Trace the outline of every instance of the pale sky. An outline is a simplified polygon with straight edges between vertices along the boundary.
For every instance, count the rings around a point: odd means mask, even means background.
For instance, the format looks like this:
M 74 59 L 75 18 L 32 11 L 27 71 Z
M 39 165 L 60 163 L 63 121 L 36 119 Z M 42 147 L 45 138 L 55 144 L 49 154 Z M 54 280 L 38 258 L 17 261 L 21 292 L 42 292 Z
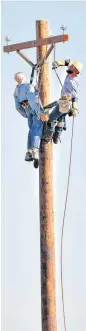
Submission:
M 41 331 L 40 279 L 40 248 L 39 205 L 39 175 L 38 170 L 33 169 L 32 164 L 25 163 L 24 158 L 26 150 L 28 128 L 27 121 L 16 112 L 14 103 L 13 94 L 15 86 L 14 77 L 14 73 L 18 71 L 23 71 L 28 80 L 32 69 L 15 52 L 8 54 L 4 53 L 2 48 L 2 140 L 1 146 L 2 156 L 2 261 L 2 331 Z M 65 224 L 64 239 L 64 252 L 63 257 L 65 306 L 67 329 L 69 331 L 86 331 L 86 260 L 85 256 L 86 246 L 86 227 L 85 204 L 86 188 L 85 184 L 86 178 L 86 149 L 85 147 L 86 135 L 85 123 L 86 119 L 85 104 L 86 56 L 85 30 L 86 31 L 86 2 L 47 2 L 44 4 L 43 2 L 13 1 L 6 2 L 2 1 L 2 47 L 5 43 L 4 38 L 8 35 L 11 39 L 11 43 L 15 43 L 35 39 L 35 21 L 39 19 L 47 19 L 49 22 L 49 31 L 54 35 L 60 34 L 60 24 L 66 24 L 70 42 L 57 44 L 56 49 L 56 59 L 70 58 L 74 60 L 80 60 L 83 64 L 84 68 L 80 78 L 79 108 L 80 113 L 75 122 L 71 176 L 69 195 Z M 71 130 L 71 119 L 67 118 L 67 131 L 63 134 L 61 146 L 54 146 L 54 198 L 55 220 L 55 227 L 56 271 L 56 283 L 57 323 L 58 331 L 64 331 L 63 323 L 61 297 L 60 280 L 60 243 L 61 229 L 65 198 L 68 170 Z M 51 70 L 51 101 L 54 101 L 59 95 L 59 84 L 54 74 Z M 36 60 L 36 56 L 35 49 L 24 51 L 34 63 Z M 50 57 L 50 67 L 51 69 L 53 59 L 53 53 Z

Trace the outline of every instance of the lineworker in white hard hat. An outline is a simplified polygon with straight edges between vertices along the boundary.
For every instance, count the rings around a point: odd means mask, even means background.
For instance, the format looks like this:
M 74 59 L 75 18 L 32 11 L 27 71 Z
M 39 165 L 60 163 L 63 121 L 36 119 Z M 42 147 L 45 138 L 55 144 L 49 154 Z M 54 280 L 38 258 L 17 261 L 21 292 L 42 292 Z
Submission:
M 66 129 L 65 126 L 65 118 L 67 114 L 70 116 L 77 116 L 78 112 L 79 114 L 78 105 L 78 85 L 79 87 L 78 80 L 78 76 L 81 72 L 83 67 L 81 63 L 77 61 L 70 63 L 70 60 L 65 60 L 61 61 L 57 61 L 53 62 L 53 69 L 56 68 L 58 68 L 60 66 L 68 66 L 67 70 L 67 74 L 61 91 L 61 97 L 57 104 L 54 108 L 49 116 L 49 119 L 47 125 L 48 129 L 48 133 L 47 134 L 49 139 L 53 137 L 53 141 L 56 145 L 60 139 L 60 138 L 62 131 Z
M 26 78 L 25 78 L 23 73 L 21 72 L 17 72 L 14 77 L 14 78 L 17 83 L 17 85 L 15 89 L 14 96 L 15 102 L 15 106 L 17 110 L 23 117 L 27 118 L 28 122 L 29 131 L 28 135 L 27 146 L 27 150 L 25 158 L 26 161 L 32 161 L 33 159 L 38 161 L 39 156 L 39 152 L 40 142 L 42 134 L 43 126 L 43 122 L 47 120 L 47 116 L 48 115 L 44 114 L 44 110 L 43 108 L 40 100 L 38 100 L 38 96 L 36 92 L 35 93 L 35 88 L 32 84 L 32 77 L 29 84 L 28 82 L 27 84 Z M 38 110 L 40 110 L 39 113 L 39 119 L 38 116 Z

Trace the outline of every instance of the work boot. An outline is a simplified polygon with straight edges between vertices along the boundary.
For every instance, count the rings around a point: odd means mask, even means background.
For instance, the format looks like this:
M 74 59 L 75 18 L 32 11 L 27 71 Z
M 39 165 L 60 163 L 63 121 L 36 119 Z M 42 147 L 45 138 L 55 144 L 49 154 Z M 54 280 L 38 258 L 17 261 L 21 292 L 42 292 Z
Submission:
M 55 126 L 55 131 L 53 135 L 53 140 L 54 144 L 58 144 L 58 142 L 61 142 L 60 137 L 60 133 L 58 132 L 56 127 Z
M 38 159 L 34 159 L 34 168 L 38 168 L 39 166 L 39 160 Z
M 53 132 L 52 131 L 48 131 L 47 134 L 46 138 L 45 139 L 48 143 L 51 139 L 52 141 L 53 136 Z
M 33 157 L 34 161 L 34 167 L 37 168 L 38 168 L 39 164 L 39 150 L 36 148 L 34 148 L 32 152 Z
M 33 157 L 31 152 L 27 151 L 25 157 L 25 161 L 29 161 L 27 162 L 32 161 L 33 161 Z

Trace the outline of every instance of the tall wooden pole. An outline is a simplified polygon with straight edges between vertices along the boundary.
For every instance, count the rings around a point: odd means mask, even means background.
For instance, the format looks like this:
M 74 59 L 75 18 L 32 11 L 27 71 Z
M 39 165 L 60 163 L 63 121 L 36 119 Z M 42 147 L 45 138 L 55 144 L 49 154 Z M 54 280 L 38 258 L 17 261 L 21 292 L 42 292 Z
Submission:
M 40 251 L 41 257 L 41 300 L 42 322 L 42 331 L 57 331 L 56 320 L 56 300 L 55 295 L 56 297 L 55 276 L 55 262 L 54 239 L 54 221 L 53 198 L 53 177 L 52 142 L 45 143 L 47 142 L 42 141 L 40 149 L 39 173 L 39 180 L 40 202 L 40 241 L 41 253 Z M 41 69 L 41 90 L 40 95 L 43 106 L 50 102 L 50 85 L 49 68 L 49 64 L 47 61 Z M 41 21 L 36 21 L 36 39 L 48 37 L 48 21 L 44 20 L 39 20 Z M 39 61 L 45 56 L 46 52 L 46 45 L 44 46 L 39 46 L 37 49 L 37 60 Z

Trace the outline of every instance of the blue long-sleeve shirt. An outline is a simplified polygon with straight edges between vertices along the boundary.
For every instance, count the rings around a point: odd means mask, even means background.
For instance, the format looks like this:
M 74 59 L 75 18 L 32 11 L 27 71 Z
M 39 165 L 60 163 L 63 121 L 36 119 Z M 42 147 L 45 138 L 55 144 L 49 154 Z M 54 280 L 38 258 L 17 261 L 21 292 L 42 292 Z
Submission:
M 61 96 L 71 95 L 77 103 L 78 99 L 78 89 L 79 85 L 77 77 L 73 78 L 70 78 L 69 75 L 67 75 L 64 82 L 61 92 Z
M 40 103 L 40 112 L 43 113 L 44 113 L 44 110 L 41 103 L 40 99 L 38 98 L 38 94 L 35 92 L 34 87 L 33 85 L 28 83 L 23 83 L 25 84 L 18 84 L 15 89 L 14 96 L 15 102 L 15 106 L 19 113 L 24 117 L 28 118 L 28 116 L 29 112 L 33 113 L 38 114 L 39 106 Z M 27 108 L 29 109 L 24 109 L 22 105 L 21 104 L 22 100 L 23 102 L 24 100 L 28 101 L 29 105 L 31 105 Z

